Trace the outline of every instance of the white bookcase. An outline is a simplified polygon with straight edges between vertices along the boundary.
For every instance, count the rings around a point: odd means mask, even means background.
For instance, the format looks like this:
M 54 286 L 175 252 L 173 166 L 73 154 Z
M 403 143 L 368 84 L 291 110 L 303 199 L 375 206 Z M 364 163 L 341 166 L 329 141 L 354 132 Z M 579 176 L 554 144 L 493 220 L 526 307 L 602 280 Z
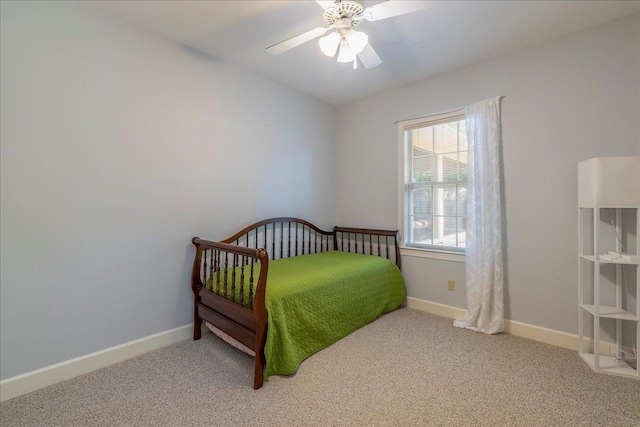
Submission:
M 623 324 L 627 323 L 624 329 L 635 331 L 635 345 L 640 346 L 640 240 L 638 232 L 640 228 L 640 156 L 597 158 L 579 163 L 579 198 L 578 221 L 579 230 L 578 283 L 578 302 L 579 356 L 596 372 L 640 379 L 640 370 L 621 365 L 609 353 L 608 346 L 618 350 L 631 347 L 633 343 L 623 342 Z M 621 239 L 632 259 L 616 260 L 607 256 L 610 250 L 618 253 L 623 252 Z M 608 345 L 601 340 L 602 326 L 609 326 L 609 336 L 615 336 L 615 342 Z M 592 331 L 586 337 L 585 317 L 593 321 Z M 630 280 L 635 275 L 635 282 Z

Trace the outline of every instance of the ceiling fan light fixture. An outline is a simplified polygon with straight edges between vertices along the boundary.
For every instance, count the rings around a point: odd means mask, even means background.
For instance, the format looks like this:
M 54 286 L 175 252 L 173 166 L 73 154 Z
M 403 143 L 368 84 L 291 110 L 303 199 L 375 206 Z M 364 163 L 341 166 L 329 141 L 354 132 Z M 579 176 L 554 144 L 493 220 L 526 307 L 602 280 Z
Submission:
M 360 54 L 368 43 L 368 36 L 363 32 L 359 32 L 354 30 L 350 30 L 345 36 L 345 38 L 351 48 L 355 54 Z
M 343 63 L 354 61 L 356 57 L 356 53 L 352 49 L 349 44 L 345 39 L 340 42 L 340 48 L 338 56 L 337 61 Z
M 383 62 L 368 41 L 368 36 L 364 33 L 355 31 L 352 29 L 364 20 L 375 21 L 416 12 L 431 7 L 440 2 L 430 1 L 377 1 L 374 6 L 365 7 L 362 0 L 315 0 L 324 10 L 323 17 L 328 27 L 319 27 L 280 42 L 266 48 L 267 53 L 278 55 L 307 42 L 322 36 L 319 42 L 322 52 L 329 57 L 334 57 L 339 48 L 338 62 L 347 62 L 354 61 L 353 65 L 354 69 L 358 67 L 356 55 L 366 69 L 377 67 Z M 327 32 L 336 30 L 330 34 L 326 36 Z
M 326 36 L 319 39 L 319 44 L 322 51 L 325 55 L 331 57 L 335 56 L 336 52 L 341 41 L 341 36 L 337 32 L 333 32 Z

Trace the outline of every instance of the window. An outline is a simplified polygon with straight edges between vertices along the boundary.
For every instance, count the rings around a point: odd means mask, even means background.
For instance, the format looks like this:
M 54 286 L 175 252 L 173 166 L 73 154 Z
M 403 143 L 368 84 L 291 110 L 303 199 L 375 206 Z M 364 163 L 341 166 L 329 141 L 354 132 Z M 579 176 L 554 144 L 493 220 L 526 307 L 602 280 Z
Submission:
M 429 118 L 399 122 L 399 151 L 401 155 L 400 185 L 403 198 L 400 208 L 399 218 L 403 232 L 404 246 L 409 247 L 452 252 L 464 252 L 466 244 L 467 153 L 468 148 L 464 116 L 462 111 Z

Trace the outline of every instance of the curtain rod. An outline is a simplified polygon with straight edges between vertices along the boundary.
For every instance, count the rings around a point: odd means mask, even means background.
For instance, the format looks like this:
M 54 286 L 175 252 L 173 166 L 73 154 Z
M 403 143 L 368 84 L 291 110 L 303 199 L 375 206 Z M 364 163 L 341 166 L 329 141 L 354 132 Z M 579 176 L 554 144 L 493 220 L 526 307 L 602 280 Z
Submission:
M 448 110 L 439 112 L 423 116 L 413 118 L 398 120 L 396 120 L 392 123 L 396 124 L 400 122 L 401 122 L 420 119 L 447 114 L 455 112 L 464 110 L 466 108 L 464 107 L 457 107 L 459 108 L 455 108 Z

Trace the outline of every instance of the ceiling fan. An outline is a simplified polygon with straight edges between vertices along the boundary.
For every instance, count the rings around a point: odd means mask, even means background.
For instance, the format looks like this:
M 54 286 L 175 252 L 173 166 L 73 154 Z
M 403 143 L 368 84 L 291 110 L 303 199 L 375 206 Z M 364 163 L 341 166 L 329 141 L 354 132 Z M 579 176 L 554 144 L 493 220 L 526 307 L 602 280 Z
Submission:
M 357 69 L 357 57 L 367 69 L 374 68 L 381 64 L 382 60 L 368 42 L 368 36 L 363 32 L 355 31 L 354 28 L 364 20 L 371 21 L 376 21 L 414 12 L 434 6 L 438 2 L 432 1 L 399 1 L 389 0 L 366 8 L 360 3 L 350 0 L 315 0 L 324 10 L 323 19 L 330 25 L 326 27 L 319 27 L 266 48 L 267 53 L 278 55 L 318 37 L 325 36 L 319 39 L 320 48 L 325 55 L 333 57 L 338 53 L 337 62 L 353 62 L 353 68 Z M 330 35 L 323 36 L 331 31 Z

